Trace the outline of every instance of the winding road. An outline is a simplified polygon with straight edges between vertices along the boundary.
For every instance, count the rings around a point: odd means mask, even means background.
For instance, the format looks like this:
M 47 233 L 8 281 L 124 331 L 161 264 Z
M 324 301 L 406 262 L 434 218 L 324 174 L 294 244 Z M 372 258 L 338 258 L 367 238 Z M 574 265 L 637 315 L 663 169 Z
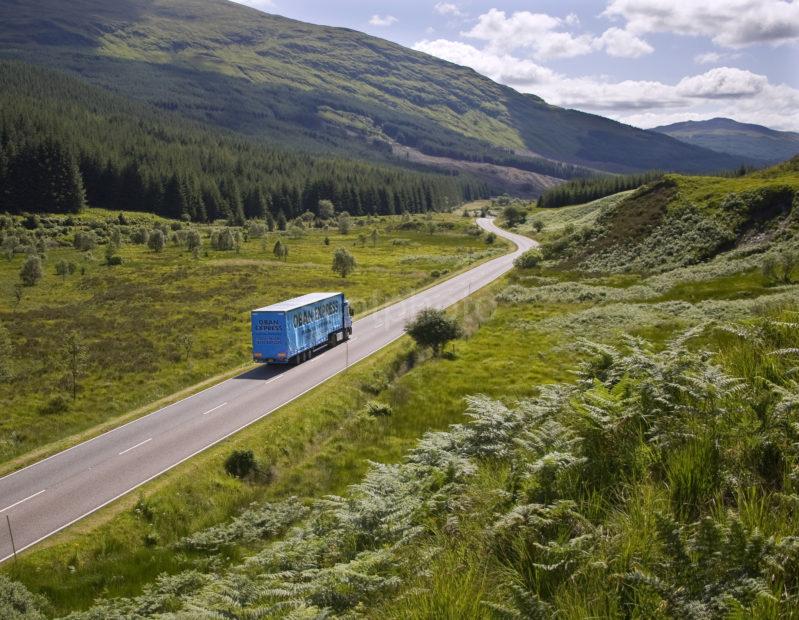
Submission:
M 300 366 L 287 368 L 262 366 L 209 388 L 17 471 L 0 479 L 0 563 L 12 557 L 14 548 L 19 553 L 67 527 L 262 418 L 399 338 L 404 332 L 404 325 L 423 307 L 447 308 L 510 270 L 514 257 L 537 244 L 532 239 L 497 228 L 490 219 L 478 219 L 480 227 L 515 242 L 517 251 L 499 257 L 356 321 L 350 343 L 326 351 Z

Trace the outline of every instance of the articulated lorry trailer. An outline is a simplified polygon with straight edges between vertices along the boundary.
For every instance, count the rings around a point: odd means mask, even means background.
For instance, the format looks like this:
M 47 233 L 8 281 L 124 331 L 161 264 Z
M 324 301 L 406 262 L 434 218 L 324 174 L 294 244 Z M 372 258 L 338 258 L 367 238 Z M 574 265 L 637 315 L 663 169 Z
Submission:
M 332 347 L 349 339 L 352 332 L 352 323 L 348 302 L 342 293 L 312 293 L 251 311 L 253 361 L 271 364 L 298 364 L 311 358 L 317 350 L 324 346 Z

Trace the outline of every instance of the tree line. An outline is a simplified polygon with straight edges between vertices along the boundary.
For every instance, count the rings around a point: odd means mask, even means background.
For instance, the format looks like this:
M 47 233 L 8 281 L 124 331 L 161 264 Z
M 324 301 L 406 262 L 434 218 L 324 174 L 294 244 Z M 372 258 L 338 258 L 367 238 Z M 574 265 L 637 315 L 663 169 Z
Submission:
M 423 172 L 386 165 L 375 165 L 327 155 L 312 155 L 280 149 L 264 142 L 204 126 L 143 104 L 131 102 L 67 76 L 15 62 L 1 62 L 0 67 L 0 212 L 77 212 L 85 205 L 118 210 L 151 212 L 168 217 L 205 222 L 223 218 L 238 225 L 248 219 L 281 214 L 290 219 L 308 211 L 316 213 L 320 200 L 330 200 L 338 210 L 360 215 L 440 210 L 464 201 L 487 196 L 487 185 L 464 175 Z
M 606 175 L 574 179 L 545 191 L 538 200 L 538 208 L 552 208 L 569 205 L 585 203 L 620 192 L 637 188 L 644 184 L 651 182 L 663 176 L 663 171 L 651 171 L 642 173 L 625 175 Z

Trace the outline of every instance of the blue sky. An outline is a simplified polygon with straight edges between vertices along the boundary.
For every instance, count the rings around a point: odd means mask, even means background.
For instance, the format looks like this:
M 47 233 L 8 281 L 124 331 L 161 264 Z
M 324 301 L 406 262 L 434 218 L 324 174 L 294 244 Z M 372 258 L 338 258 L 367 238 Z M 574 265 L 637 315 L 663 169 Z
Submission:
M 407 0 L 403 2 L 340 0 L 237 0 L 255 8 L 312 23 L 346 27 L 366 32 L 474 69 L 520 91 L 538 94 L 551 103 L 602 114 L 637 126 L 648 127 L 678 121 L 722 116 L 799 132 L 799 0 L 639 0 L 561 1 Z

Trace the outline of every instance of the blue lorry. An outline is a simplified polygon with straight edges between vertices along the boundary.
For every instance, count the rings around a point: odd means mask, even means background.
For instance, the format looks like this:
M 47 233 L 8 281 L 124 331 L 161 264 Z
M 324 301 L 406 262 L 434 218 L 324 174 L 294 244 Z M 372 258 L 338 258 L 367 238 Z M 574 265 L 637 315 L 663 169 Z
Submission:
M 334 293 L 312 293 L 253 310 L 251 316 L 253 355 L 254 361 L 272 364 L 298 364 L 311 358 L 316 351 L 326 345 L 331 347 L 348 340 L 352 332 L 352 323 L 348 302 L 342 292 Z

